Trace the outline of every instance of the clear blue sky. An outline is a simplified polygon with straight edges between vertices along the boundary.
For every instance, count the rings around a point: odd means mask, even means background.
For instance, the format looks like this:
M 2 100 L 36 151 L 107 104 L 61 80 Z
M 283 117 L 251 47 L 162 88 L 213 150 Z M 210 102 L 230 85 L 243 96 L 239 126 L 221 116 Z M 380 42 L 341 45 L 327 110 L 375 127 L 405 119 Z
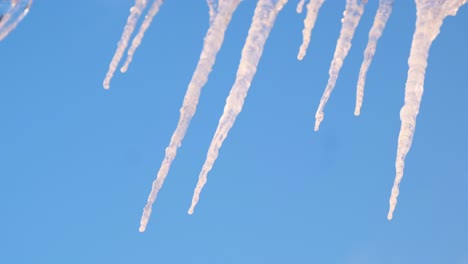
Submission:
M 457 16 L 446 19 L 441 32 L 431 49 L 423 99 L 412 149 L 409 153 L 394 221 L 387 221 L 388 201 L 395 174 L 394 164 L 410 47 L 415 21 L 414 1 L 397 0 L 369 72 L 361 117 L 354 117 L 355 88 L 363 52 L 378 3 L 374 0 L 369 1 L 331 98 L 325 109 L 325 119 L 319 132 L 313 132 L 315 112 L 328 78 L 328 70 L 340 29 L 345 2 L 332 0 L 325 2 L 318 17 L 308 54 L 303 61 L 297 61 L 304 16 L 295 13 L 297 1 L 290 1 L 280 14 L 266 46 L 243 110 L 223 146 L 194 215 L 187 214 L 196 181 L 235 74 L 256 1 L 244 0 L 234 16 L 210 79 L 203 91 L 198 110 L 156 203 L 146 233 L 138 233 L 140 216 L 171 135 L 176 126 L 183 97 L 201 51 L 203 38 L 208 26 L 208 9 L 205 1 L 170 0 L 165 3 L 149 30 L 127 74 L 116 74 L 109 91 L 102 89 L 102 81 L 134 0 L 98 0 L 94 1 L 35 1 L 27 18 L 0 45 L 0 263 L 70 263 L 241 263 L 434 264 L 468 264 L 468 154 L 467 92 L 468 46 L 468 6 L 461 7 Z

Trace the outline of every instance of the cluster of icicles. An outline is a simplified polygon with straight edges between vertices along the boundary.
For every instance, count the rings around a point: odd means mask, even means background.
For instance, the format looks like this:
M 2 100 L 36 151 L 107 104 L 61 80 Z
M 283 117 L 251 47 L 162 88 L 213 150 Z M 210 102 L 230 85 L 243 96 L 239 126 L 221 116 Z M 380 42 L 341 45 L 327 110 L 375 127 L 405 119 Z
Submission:
M 0 41 L 4 39 L 9 33 L 15 29 L 19 22 L 28 14 L 30 7 L 32 3 L 32 0 L 0 0 Z
M 391 193 L 388 220 L 392 219 L 399 192 L 399 186 L 403 176 L 405 158 L 411 146 L 423 91 L 428 54 L 432 42 L 438 34 L 445 17 L 456 15 L 458 10 L 467 0 L 415 0 L 417 11 L 416 26 L 408 62 L 409 67 L 405 93 L 405 102 L 400 114 L 401 122 L 396 161 L 396 176 Z M 207 180 L 207 175 L 212 168 L 220 148 L 237 116 L 241 111 L 252 80 L 256 72 L 263 48 L 277 16 L 288 0 L 258 0 L 248 35 L 243 48 L 235 82 L 226 101 L 226 105 L 211 143 L 195 189 L 188 213 L 192 214 L 199 199 L 200 193 Z M 191 119 L 195 113 L 202 87 L 205 85 L 223 41 L 225 32 L 233 14 L 241 0 L 207 0 L 209 8 L 210 25 L 205 37 L 200 58 L 188 87 L 180 112 L 180 118 L 166 151 L 165 157 L 158 172 L 142 216 L 139 230 L 144 233 L 154 202 L 185 135 Z M 329 80 L 316 113 L 315 130 L 318 130 L 324 116 L 324 108 L 334 87 L 344 60 L 350 49 L 354 32 L 364 11 L 367 0 L 347 0 L 342 20 L 342 27 L 329 71 Z M 378 41 L 382 34 L 387 21 L 392 11 L 394 0 L 380 0 L 376 16 L 369 34 L 369 39 L 358 79 L 355 115 L 359 115 L 363 99 L 365 79 Z M 127 23 L 103 84 L 107 90 L 112 77 L 129 43 L 130 38 L 140 17 L 148 5 L 149 0 L 136 0 L 135 5 L 131 8 Z M 311 33 L 321 7 L 325 0 L 310 0 L 306 6 L 307 14 L 304 21 L 303 42 L 299 50 L 298 59 L 302 60 L 310 43 Z M 127 58 L 120 71 L 126 71 L 136 50 L 153 18 L 158 12 L 164 0 L 154 0 L 129 48 Z M 298 14 L 302 12 L 306 0 L 300 0 L 297 9 Z

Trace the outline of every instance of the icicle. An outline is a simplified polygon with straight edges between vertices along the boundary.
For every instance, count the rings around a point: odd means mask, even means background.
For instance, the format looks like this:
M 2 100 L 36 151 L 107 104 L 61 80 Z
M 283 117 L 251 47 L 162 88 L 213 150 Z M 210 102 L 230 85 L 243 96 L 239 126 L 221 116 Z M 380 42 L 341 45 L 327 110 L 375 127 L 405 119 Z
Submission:
M 303 42 L 299 50 L 298 57 L 297 55 L 298 60 L 302 60 L 306 54 L 306 52 L 310 42 L 312 30 L 313 30 L 318 14 L 319 11 L 321 7 L 324 2 L 324 0 L 310 0 L 307 6 L 307 13 L 306 17 L 304 21 L 304 27 L 302 32 L 303 36 Z
M 202 87 L 206 84 L 209 75 L 215 62 L 216 56 L 221 47 L 224 39 L 224 35 L 234 12 L 241 0 L 227 0 L 220 3 L 218 12 L 205 37 L 204 44 L 197 67 L 193 75 L 185 96 L 183 104 L 180 110 L 180 118 L 176 129 L 167 148 L 165 157 L 158 172 L 156 180 L 153 182 L 152 189 L 143 213 L 140 224 L 140 232 L 144 232 L 150 216 L 153 204 L 157 197 L 158 192 L 162 186 L 170 168 L 171 164 L 175 157 L 179 146 L 180 146 L 185 135 L 191 120 L 195 113 Z
M 366 0 L 347 0 L 346 6 L 342 22 L 342 27 L 334 55 L 329 72 L 329 80 L 316 113 L 315 131 L 318 131 L 321 123 L 324 117 L 323 111 L 326 104 L 334 87 L 344 60 L 351 46 L 351 42 L 356 28 L 363 13 Z
M 32 5 L 32 0 L 26 0 L 22 1 L 16 0 L 18 1 L 12 1 L 10 10 L 5 14 L 3 16 L 0 22 L 0 41 L 2 41 L 10 32 L 14 30 L 17 26 L 24 18 L 28 13 L 30 9 L 31 3 Z M 20 2 L 20 4 L 17 3 Z
M 124 53 L 124 52 L 128 45 L 129 40 L 134 30 L 140 16 L 142 12 L 145 8 L 147 4 L 147 0 L 136 0 L 134 6 L 130 10 L 130 14 L 127 20 L 127 23 L 124 29 L 123 33 L 119 42 L 118 41 L 117 49 L 110 63 L 108 71 L 104 80 L 103 85 L 105 89 L 110 89 L 110 82 L 121 59 Z
M 211 169 L 218 155 L 219 150 L 230 129 L 233 125 L 237 116 L 242 109 L 245 98 L 247 95 L 252 79 L 256 72 L 259 61 L 263 51 L 264 45 L 268 37 L 277 15 L 288 1 L 286 0 L 259 0 L 257 5 L 250 29 L 243 49 L 241 58 L 237 73 L 236 80 L 227 99 L 223 114 L 220 120 L 216 131 L 208 151 L 207 157 L 200 174 L 198 182 L 194 192 L 191 205 L 187 213 L 192 214 L 199 199 L 200 192 L 207 180 L 207 174 Z
M 367 73 L 371 63 L 376 50 L 377 43 L 382 34 L 388 19 L 392 11 L 394 0 L 380 0 L 380 1 L 376 16 L 374 20 L 374 23 L 369 33 L 369 40 L 366 48 L 364 52 L 364 60 L 361 66 L 357 86 L 356 105 L 354 114 L 357 116 L 360 115 L 360 110 L 362 105 L 364 93 L 364 87 Z
M 146 31 L 147 30 L 156 14 L 159 12 L 160 7 L 164 2 L 164 0 L 155 0 L 155 1 L 148 12 L 137 34 L 132 41 L 131 47 L 130 47 L 128 51 L 126 60 L 124 64 L 120 69 L 122 73 L 125 73 L 128 69 L 128 67 L 131 62 L 133 58 L 134 53 L 141 43 L 142 40 Z
M 300 0 L 298 3 L 297 8 L 296 6 L 296 11 L 298 14 L 302 13 L 304 4 L 305 4 L 305 0 Z
M 410 55 L 408 62 L 409 66 L 408 74 L 405 91 L 405 102 L 400 112 L 401 126 L 398 143 L 396 162 L 396 175 L 390 198 L 390 207 L 387 219 L 391 220 L 397 203 L 397 198 L 399 194 L 399 186 L 403 176 L 405 162 L 405 158 L 411 146 L 416 124 L 416 118 L 419 112 L 420 105 L 424 87 L 425 74 L 427 63 L 428 53 L 432 43 L 439 33 L 443 21 L 448 15 L 455 16 L 460 6 L 466 3 L 468 0 L 416 0 L 417 14 L 416 29 L 413 38 Z

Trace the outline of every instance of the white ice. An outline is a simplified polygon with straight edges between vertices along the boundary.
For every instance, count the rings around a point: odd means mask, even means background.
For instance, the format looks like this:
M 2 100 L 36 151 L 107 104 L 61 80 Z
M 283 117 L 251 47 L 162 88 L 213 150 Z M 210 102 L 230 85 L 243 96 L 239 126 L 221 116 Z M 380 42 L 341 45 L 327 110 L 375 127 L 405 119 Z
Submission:
M 188 211 L 189 214 L 193 214 L 195 207 L 199 200 L 200 193 L 207 180 L 207 175 L 212 168 L 217 157 L 221 146 L 227 136 L 230 129 L 233 125 L 237 116 L 241 111 L 252 80 L 256 72 L 259 61 L 263 52 L 264 46 L 278 14 L 287 2 L 287 0 L 259 0 L 257 4 L 252 22 L 245 44 L 243 48 L 235 82 L 226 101 L 224 111 L 221 117 L 216 131 L 209 148 L 205 162 L 200 173 L 199 178 L 193 196 L 191 205 Z
M 304 27 L 302 31 L 303 37 L 303 43 L 301 44 L 297 58 L 299 59 L 297 60 L 302 60 L 306 54 L 308 46 L 309 46 L 311 38 L 312 31 L 315 25 L 316 20 L 320 9 L 325 0 L 310 0 L 308 4 L 307 5 L 307 13 L 306 17 L 304 21 Z
M 425 73 L 427 65 L 428 53 L 432 43 L 439 33 L 444 19 L 449 15 L 455 16 L 460 6 L 468 2 L 466 0 L 416 0 L 417 14 L 416 27 L 412 43 L 409 60 L 408 61 L 409 66 L 405 92 L 405 102 L 400 112 L 401 126 L 398 141 L 398 145 L 396 161 L 396 175 L 390 198 L 390 208 L 388 214 L 388 220 L 392 219 L 397 202 L 397 198 L 399 194 L 399 186 L 402 180 L 405 163 L 405 158 L 411 146 L 416 126 L 416 118 L 419 112 L 424 86 Z
M 134 6 L 130 10 L 130 14 L 127 20 L 127 22 L 120 40 L 118 42 L 116 51 L 112 59 L 107 73 L 105 78 L 103 82 L 103 86 L 106 90 L 110 88 L 110 82 L 119 64 L 128 45 L 128 43 L 133 32 L 139 19 L 147 4 L 148 0 L 136 0 Z
M 363 13 L 366 0 L 347 0 L 342 22 L 342 27 L 332 62 L 329 71 L 329 79 L 325 90 L 316 113 L 315 131 L 318 131 L 321 123 L 324 117 L 324 108 L 334 88 L 341 68 L 344 60 L 348 53 L 351 47 L 351 42 L 356 28 Z
M 380 0 L 378 9 L 374 21 L 373 25 L 369 33 L 369 39 L 368 43 L 364 52 L 364 59 L 360 69 L 357 87 L 355 114 L 356 116 L 360 115 L 360 112 L 363 100 L 364 93 L 364 89 L 366 78 L 367 73 L 371 63 L 374 55 L 376 51 L 377 43 L 380 38 L 381 37 L 386 24 L 391 13 L 394 0 Z
M 220 3 L 218 11 L 205 37 L 204 44 L 197 67 L 193 74 L 192 79 L 188 87 L 183 104 L 180 110 L 180 118 L 176 129 L 166 150 L 165 157 L 158 172 L 157 177 L 153 183 L 151 191 L 140 222 L 140 232 L 144 232 L 152 211 L 152 205 L 155 201 L 158 193 L 163 184 L 168 173 L 171 165 L 175 157 L 189 126 L 191 120 L 195 113 L 198 103 L 201 91 L 203 87 L 206 83 L 209 75 L 215 62 L 216 56 L 222 45 L 224 38 L 225 32 L 231 20 L 233 14 L 241 0 L 225 0 Z

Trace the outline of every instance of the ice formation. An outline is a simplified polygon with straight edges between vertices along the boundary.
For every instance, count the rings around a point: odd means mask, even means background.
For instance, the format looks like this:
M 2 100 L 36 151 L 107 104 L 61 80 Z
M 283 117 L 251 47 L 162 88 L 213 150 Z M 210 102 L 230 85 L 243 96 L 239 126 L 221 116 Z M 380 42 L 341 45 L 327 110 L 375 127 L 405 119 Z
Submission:
M 455 16 L 458 10 L 467 0 L 415 0 L 417 11 L 416 26 L 408 62 L 409 66 L 405 92 L 405 102 L 400 114 L 401 122 L 396 161 L 396 176 L 391 194 L 388 219 L 392 219 L 399 192 L 399 186 L 403 176 L 405 158 L 411 146 L 422 96 L 428 55 L 431 44 L 438 35 L 445 16 Z M 205 162 L 201 170 L 188 213 L 192 214 L 199 200 L 200 193 L 207 180 L 207 176 L 217 158 L 221 146 L 242 108 L 262 54 L 265 43 L 274 24 L 276 17 L 288 0 L 258 0 L 247 38 L 243 48 L 235 82 L 227 99 L 225 107 L 209 149 Z M 194 116 L 202 88 L 206 83 L 224 39 L 225 32 L 238 5 L 241 0 L 207 0 L 210 23 L 198 64 L 190 82 L 180 112 L 179 122 L 166 150 L 166 154 L 155 180 L 141 219 L 140 232 L 145 231 L 151 212 L 152 206 L 163 183 L 190 124 L 190 120 Z M 329 71 L 329 79 L 316 113 L 315 130 L 318 130 L 324 116 L 324 108 L 335 86 L 341 67 L 350 49 L 353 36 L 368 0 L 347 0 L 342 22 L 342 27 Z M 376 50 L 377 45 L 392 11 L 394 0 L 380 0 L 374 23 L 369 33 L 369 38 L 358 78 L 355 115 L 359 115 L 362 104 L 366 75 Z M 131 36 L 142 13 L 148 4 L 148 0 L 137 0 L 131 10 L 124 31 L 104 81 L 104 87 L 109 88 L 111 78 L 128 45 Z M 309 0 L 303 31 L 303 42 L 299 50 L 298 59 L 303 59 L 311 39 L 311 35 L 321 7 L 325 0 Z M 155 0 L 148 13 L 128 52 L 128 59 L 120 71 L 125 72 L 132 57 L 152 19 L 158 12 L 164 0 Z M 306 0 L 299 0 L 296 11 L 302 13 Z M 0 33 L 6 33 L 3 20 L 0 25 Z M 7 19 L 6 14 L 3 19 Z
M 368 43 L 364 52 L 364 60 L 361 66 L 358 79 L 356 101 L 355 114 L 356 116 L 360 115 L 360 111 L 362 106 L 366 76 L 374 55 L 376 51 L 377 43 L 383 33 L 386 24 L 391 14 L 394 0 L 380 0 L 379 6 L 374 21 L 373 25 L 369 33 L 369 39 Z
M 391 220 L 397 203 L 397 198 L 399 194 L 399 186 L 402 180 L 405 162 L 405 158 L 411 146 L 416 126 L 416 118 L 419 112 L 420 105 L 424 87 L 425 74 L 429 50 L 433 41 L 440 32 L 440 28 L 445 18 L 450 15 L 455 16 L 459 8 L 468 1 L 468 0 L 416 0 L 417 14 L 416 27 L 411 47 L 410 56 L 408 60 L 409 67 L 405 91 L 405 102 L 400 112 L 401 126 L 399 135 L 396 162 L 396 175 L 393 187 L 391 192 L 390 207 L 388 214 L 388 219 Z
M 4 0 L 0 2 L 0 41 L 2 41 L 10 32 L 14 30 L 17 26 L 29 12 L 33 0 Z
M 180 118 L 176 129 L 167 148 L 165 157 L 158 172 L 157 177 L 153 182 L 152 189 L 143 213 L 140 224 L 140 232 L 144 231 L 150 216 L 153 204 L 157 196 L 158 192 L 162 186 L 167 175 L 172 162 L 176 155 L 178 147 L 180 146 L 185 135 L 191 120 L 195 113 L 202 88 L 206 84 L 209 75 L 215 62 L 216 56 L 221 47 L 224 39 L 224 35 L 233 14 L 241 0 L 233 0 L 231 1 L 222 1 L 219 6 L 214 19 L 209 28 L 205 38 L 203 49 L 201 53 L 199 61 L 188 87 L 180 112 Z
M 110 82 L 122 58 L 124 53 L 128 46 L 131 37 L 140 18 L 148 3 L 148 0 L 136 0 L 134 6 L 130 8 L 130 14 L 120 40 L 117 45 L 117 48 L 113 57 L 110 63 L 108 71 L 104 80 L 103 85 L 105 89 L 110 89 Z M 135 37 L 129 50 L 127 60 L 121 70 L 124 73 L 127 69 L 128 65 L 131 61 L 134 53 L 136 49 L 140 44 L 146 30 L 149 26 L 153 18 L 157 13 L 164 0 L 154 0 L 153 4 L 140 29 L 138 33 Z

